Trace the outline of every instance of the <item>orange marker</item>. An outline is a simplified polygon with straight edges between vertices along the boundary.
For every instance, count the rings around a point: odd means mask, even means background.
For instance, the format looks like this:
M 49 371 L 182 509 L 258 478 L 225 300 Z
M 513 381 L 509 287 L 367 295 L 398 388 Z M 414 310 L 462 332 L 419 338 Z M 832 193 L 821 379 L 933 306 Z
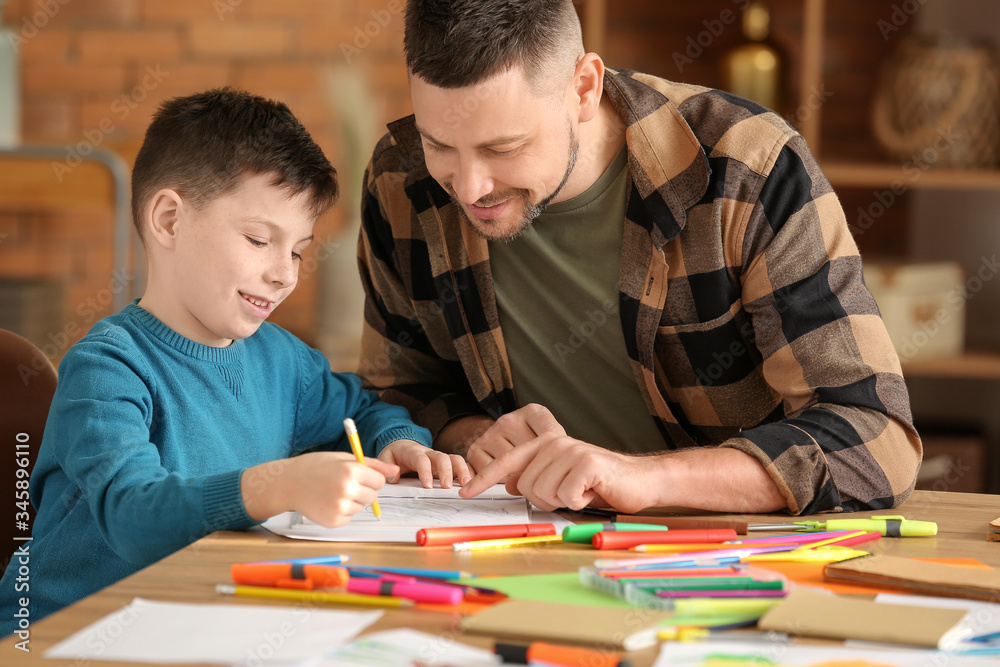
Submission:
M 316 588 L 343 588 L 349 580 L 349 573 L 345 567 L 311 564 L 277 563 L 270 564 L 239 563 L 231 565 L 231 575 L 234 583 L 251 586 L 268 586 L 309 590 Z
M 611 652 L 601 652 L 588 649 L 569 647 L 539 642 L 534 642 L 526 646 L 497 642 L 494 648 L 494 652 L 501 657 L 504 663 L 557 665 L 567 667 L 626 667 L 630 663 L 622 660 L 620 654 Z

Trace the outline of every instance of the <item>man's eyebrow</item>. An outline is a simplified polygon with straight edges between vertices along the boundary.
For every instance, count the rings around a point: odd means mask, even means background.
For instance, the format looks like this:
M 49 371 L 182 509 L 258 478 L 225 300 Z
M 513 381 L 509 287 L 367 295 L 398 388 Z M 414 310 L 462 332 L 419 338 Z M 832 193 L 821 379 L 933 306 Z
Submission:
M 528 135 L 524 134 L 513 134 L 496 137 L 488 141 L 480 143 L 476 148 L 480 149 L 487 148 L 494 146 L 515 143 L 526 139 Z M 440 141 L 432 136 L 429 132 L 417 125 L 416 128 L 419 133 L 431 142 L 440 146 L 449 147 L 447 143 Z
M 266 226 L 276 233 L 280 234 L 284 234 L 284 230 L 274 222 L 268 219 L 255 216 L 251 216 L 244 219 L 246 222 L 262 224 Z M 312 242 L 315 238 L 313 234 L 309 236 L 299 240 L 299 243 L 304 242 Z

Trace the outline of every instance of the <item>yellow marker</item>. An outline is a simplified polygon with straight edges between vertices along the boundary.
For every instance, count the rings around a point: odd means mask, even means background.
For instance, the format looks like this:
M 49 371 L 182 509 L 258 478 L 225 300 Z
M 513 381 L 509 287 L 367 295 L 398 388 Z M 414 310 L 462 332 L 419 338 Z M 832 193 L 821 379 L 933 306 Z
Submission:
M 562 535 L 540 535 L 515 538 L 480 540 L 456 543 L 452 544 L 453 551 L 470 551 L 488 549 L 506 548 L 536 544 L 563 542 Z
M 347 417 L 343 422 L 350 446 L 358 462 L 365 466 L 366 464 L 357 429 L 353 419 Z M 381 518 L 381 511 L 377 500 L 371 504 L 373 514 L 379 521 Z
M 299 602 L 405 608 L 414 606 L 414 601 L 397 597 L 348 593 L 336 593 L 317 591 L 310 591 L 272 587 L 265 587 L 221 584 L 216 586 L 216 593 L 245 597 L 286 600 Z

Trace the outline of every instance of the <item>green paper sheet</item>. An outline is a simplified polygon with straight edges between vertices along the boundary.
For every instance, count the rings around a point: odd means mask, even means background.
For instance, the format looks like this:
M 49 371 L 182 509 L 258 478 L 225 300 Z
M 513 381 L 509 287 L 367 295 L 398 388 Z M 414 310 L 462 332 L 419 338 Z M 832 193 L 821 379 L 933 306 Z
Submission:
M 458 580 L 461 584 L 500 591 L 513 598 L 518 599 L 615 608 L 633 608 L 631 604 L 626 601 L 596 590 L 585 587 L 580 582 L 578 573 L 570 573 L 492 577 L 481 577 Z
M 619 608 L 635 608 L 626 601 L 600 591 L 586 587 L 581 584 L 577 573 L 552 574 L 493 577 L 480 577 L 456 580 L 460 584 L 499 591 L 515 599 L 519 599 L 580 605 Z M 711 617 L 677 616 L 663 622 L 664 626 L 708 627 L 740 623 L 748 620 L 752 617 L 738 615 L 719 615 Z

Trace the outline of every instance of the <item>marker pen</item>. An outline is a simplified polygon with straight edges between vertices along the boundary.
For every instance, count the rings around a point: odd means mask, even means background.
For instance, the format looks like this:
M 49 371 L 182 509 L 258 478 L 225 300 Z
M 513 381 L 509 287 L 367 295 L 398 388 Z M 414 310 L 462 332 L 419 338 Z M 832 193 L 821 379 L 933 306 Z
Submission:
M 537 524 L 526 524 L 427 528 L 416 531 L 416 543 L 421 546 L 435 546 L 450 545 L 459 542 L 547 535 L 556 535 L 555 526 L 551 523 L 539 523 Z
M 464 595 L 462 590 L 455 587 L 424 583 L 403 583 L 392 581 L 369 579 L 351 579 L 347 584 L 346 590 L 351 593 L 388 596 L 404 598 L 418 602 L 453 605 L 460 603 L 463 599 Z
M 231 576 L 234 583 L 251 586 L 273 586 L 306 590 L 317 588 L 341 588 L 348 582 L 349 574 L 345 567 L 314 564 L 276 563 L 272 564 L 258 563 L 236 563 L 231 566 Z
M 620 654 L 612 652 L 601 652 L 581 648 L 561 646 L 542 642 L 534 642 L 528 645 L 522 645 L 503 643 L 495 643 L 494 651 L 505 663 L 557 665 L 561 667 L 629 667 L 630 663 L 621 659 Z

